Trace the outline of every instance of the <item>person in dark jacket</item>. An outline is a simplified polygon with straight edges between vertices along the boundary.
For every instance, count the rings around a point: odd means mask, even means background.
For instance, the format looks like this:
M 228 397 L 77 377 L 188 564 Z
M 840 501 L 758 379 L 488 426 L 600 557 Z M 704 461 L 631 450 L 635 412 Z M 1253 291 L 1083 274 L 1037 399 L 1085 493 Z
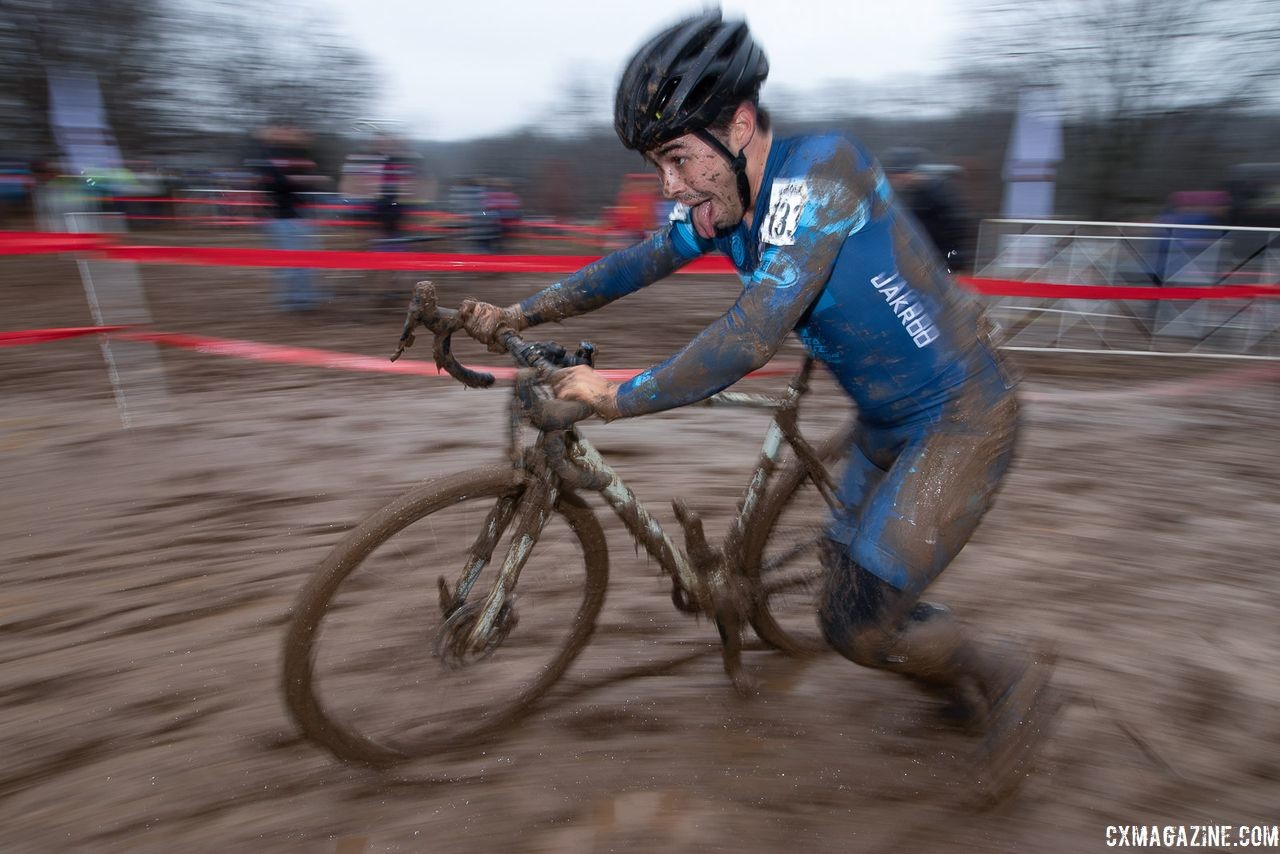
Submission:
M 916 219 L 945 261 L 948 269 L 954 272 L 966 269 L 971 260 L 969 249 L 970 240 L 968 219 L 960 202 L 946 175 L 929 171 L 923 164 L 924 150 L 917 148 L 896 148 L 888 150 L 881 159 L 883 168 L 900 200 Z
M 309 138 L 303 130 L 288 126 L 273 126 L 259 133 L 260 152 L 254 164 L 259 175 L 260 187 L 267 196 L 269 208 L 267 226 L 272 245 L 275 249 L 307 251 L 317 247 L 303 208 L 304 192 L 320 190 L 327 181 L 318 171 L 309 149 Z M 299 267 L 279 270 L 275 298 L 277 308 L 285 312 L 312 311 L 320 304 L 308 268 Z

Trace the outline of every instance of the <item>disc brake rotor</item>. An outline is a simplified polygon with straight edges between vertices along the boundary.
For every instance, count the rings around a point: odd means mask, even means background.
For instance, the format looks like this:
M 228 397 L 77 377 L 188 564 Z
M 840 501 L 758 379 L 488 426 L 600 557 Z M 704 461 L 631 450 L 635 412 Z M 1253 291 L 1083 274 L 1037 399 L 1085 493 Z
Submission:
M 436 654 L 445 665 L 456 670 L 487 658 L 500 646 L 519 621 L 512 602 L 507 602 L 500 609 L 492 627 L 479 646 L 471 647 L 470 636 L 480 617 L 484 603 L 477 601 L 464 604 L 452 613 L 441 627 L 436 646 Z

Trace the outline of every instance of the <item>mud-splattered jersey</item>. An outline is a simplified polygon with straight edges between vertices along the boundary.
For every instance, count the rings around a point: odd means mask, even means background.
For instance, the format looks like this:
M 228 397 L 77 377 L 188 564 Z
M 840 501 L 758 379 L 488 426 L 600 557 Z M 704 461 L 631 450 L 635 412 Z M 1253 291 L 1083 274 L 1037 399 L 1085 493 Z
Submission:
M 929 416 L 973 376 L 998 381 L 994 360 L 979 339 L 977 306 L 952 282 L 935 251 L 893 203 L 889 185 L 873 158 L 846 136 L 826 135 L 773 140 L 752 220 L 710 240 L 700 237 L 679 205 L 668 229 L 633 247 L 601 260 L 521 304 L 533 323 L 588 311 L 657 280 L 706 252 L 718 250 L 730 258 L 745 285 L 735 304 L 675 355 L 619 387 L 617 404 L 622 415 L 639 415 L 691 403 L 724 389 L 768 361 L 793 329 L 816 358 L 826 364 L 857 405 L 863 420 L 898 423 Z

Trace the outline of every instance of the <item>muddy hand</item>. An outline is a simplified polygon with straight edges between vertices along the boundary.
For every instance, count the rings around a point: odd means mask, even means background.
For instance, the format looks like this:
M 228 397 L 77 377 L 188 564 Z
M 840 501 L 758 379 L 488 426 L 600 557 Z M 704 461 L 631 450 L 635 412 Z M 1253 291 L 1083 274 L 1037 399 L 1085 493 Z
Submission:
M 516 305 L 503 308 L 487 303 L 468 298 L 463 300 L 459 309 L 459 316 L 468 335 L 485 345 L 493 353 L 506 353 L 499 339 L 500 332 L 505 328 L 519 333 L 526 325 L 523 314 Z
M 585 403 L 591 406 L 598 416 L 607 421 L 615 420 L 619 415 L 617 404 L 617 384 L 609 381 L 593 369 L 583 364 L 555 371 L 550 381 L 557 398 Z

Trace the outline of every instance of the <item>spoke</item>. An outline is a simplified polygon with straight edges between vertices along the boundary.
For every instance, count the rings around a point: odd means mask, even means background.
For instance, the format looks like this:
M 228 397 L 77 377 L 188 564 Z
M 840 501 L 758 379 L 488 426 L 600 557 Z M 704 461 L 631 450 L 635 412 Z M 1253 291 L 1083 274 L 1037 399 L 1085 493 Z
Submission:
M 496 638 L 514 632 L 507 645 L 487 656 L 463 655 L 471 666 L 453 670 L 435 656 L 443 615 L 437 613 L 437 586 L 422 584 L 424 573 L 466 562 L 467 547 L 481 549 L 494 538 L 483 521 L 494 517 L 503 535 L 490 556 L 496 561 L 510 545 L 515 490 L 497 467 L 481 476 L 462 474 L 421 486 L 362 523 L 355 535 L 344 539 L 323 566 L 328 587 L 312 582 L 299 604 L 304 620 L 291 627 L 292 643 L 286 645 L 286 693 L 291 714 L 307 735 L 344 759 L 384 762 L 402 755 L 424 755 L 507 725 L 527 711 L 529 702 L 549 688 L 584 646 L 603 599 L 606 572 L 604 536 L 593 516 L 581 507 L 566 507 L 550 515 L 543 548 L 535 550 L 521 584 L 519 636 L 509 611 L 499 615 Z M 499 565 L 489 564 L 476 580 L 471 600 L 494 585 Z M 324 617 L 324 631 L 304 630 L 319 620 Z
M 816 550 L 822 541 L 823 535 L 821 531 L 815 530 L 812 536 L 797 542 L 778 554 L 771 556 L 764 561 L 761 568 L 762 576 L 777 572 L 797 558 Z
M 763 587 L 763 592 L 766 597 L 775 595 L 782 592 L 812 588 L 822 581 L 822 572 L 819 566 L 812 565 L 807 567 L 794 569 L 783 575 L 772 577 Z

